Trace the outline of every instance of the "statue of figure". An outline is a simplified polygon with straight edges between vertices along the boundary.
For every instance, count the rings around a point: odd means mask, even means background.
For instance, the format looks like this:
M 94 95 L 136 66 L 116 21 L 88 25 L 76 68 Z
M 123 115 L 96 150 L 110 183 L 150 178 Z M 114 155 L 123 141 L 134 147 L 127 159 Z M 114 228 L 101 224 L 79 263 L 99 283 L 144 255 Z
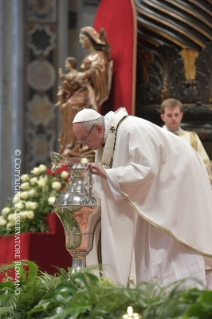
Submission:
M 63 74 L 61 68 L 59 68 L 59 73 L 61 81 L 63 81 L 63 82 L 62 86 L 58 87 L 59 90 L 57 95 L 58 97 L 58 102 L 54 105 L 56 106 L 60 106 L 67 101 L 74 92 L 79 88 L 79 84 L 78 84 L 70 79 L 72 79 L 72 75 L 77 73 L 76 67 L 77 65 L 77 60 L 73 57 L 68 57 L 65 61 L 65 68 L 66 68 L 68 72 L 67 74 Z
M 82 61 L 80 67 L 80 73 L 76 69 L 76 60 L 73 58 L 67 58 L 65 62 L 65 66 L 68 72 L 65 76 L 60 69 L 59 71 L 60 77 L 63 83 L 58 92 L 58 102 L 55 106 L 60 106 L 62 122 L 62 131 L 59 138 L 60 148 L 60 154 L 67 157 L 94 157 L 93 151 L 84 146 L 84 148 L 76 139 L 72 130 L 72 123 L 73 119 L 78 112 L 84 108 L 91 108 L 98 111 L 99 106 L 108 98 L 111 83 L 113 62 L 110 59 L 110 46 L 107 41 L 104 29 L 101 29 L 99 34 L 91 27 L 85 27 L 80 30 L 79 41 L 84 49 L 88 49 L 89 53 Z

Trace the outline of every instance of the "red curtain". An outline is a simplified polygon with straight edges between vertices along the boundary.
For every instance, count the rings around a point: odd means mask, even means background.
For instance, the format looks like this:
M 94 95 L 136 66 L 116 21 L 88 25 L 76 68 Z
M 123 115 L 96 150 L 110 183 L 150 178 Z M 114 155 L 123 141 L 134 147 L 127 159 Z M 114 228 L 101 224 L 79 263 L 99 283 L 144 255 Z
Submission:
M 114 66 L 111 93 L 109 99 L 101 106 L 101 112 L 103 115 L 110 110 L 115 110 L 120 107 L 125 107 L 129 114 L 135 115 L 135 89 L 136 55 L 137 39 L 136 41 L 137 29 L 137 23 L 134 2 L 133 0 L 102 0 L 97 11 L 94 23 L 94 27 L 98 32 L 102 26 L 106 32 L 108 41 L 111 45 L 111 58 L 114 62 Z

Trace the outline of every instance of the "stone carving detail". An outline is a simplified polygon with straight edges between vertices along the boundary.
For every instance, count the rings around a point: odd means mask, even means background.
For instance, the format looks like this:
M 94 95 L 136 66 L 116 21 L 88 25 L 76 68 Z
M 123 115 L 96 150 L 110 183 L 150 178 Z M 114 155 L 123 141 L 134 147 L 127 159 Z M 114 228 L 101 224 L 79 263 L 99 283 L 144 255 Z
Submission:
M 52 49 L 56 47 L 55 46 L 56 35 L 50 30 L 49 26 L 45 25 L 35 25 L 32 30 L 31 29 L 28 33 L 28 39 L 27 43 L 30 48 L 32 49 L 35 56 L 47 56 Z
M 50 101 L 48 96 L 46 95 L 41 95 L 35 94 L 30 102 L 28 102 L 28 111 L 29 117 L 33 124 L 36 125 L 42 124 L 43 125 L 48 125 L 48 123 L 54 119 L 55 115 L 55 111 L 54 104 Z
M 39 126 L 35 132 L 34 128 L 33 130 L 28 130 L 26 139 L 29 146 L 28 148 L 27 157 L 27 162 L 30 167 L 33 167 L 38 165 L 42 163 L 44 163 L 49 166 L 51 166 L 51 160 L 49 154 L 54 148 L 55 135 L 54 131 L 49 129 L 44 129 L 41 125 L 40 128 Z
M 185 105 L 190 104 L 198 106 L 204 104 L 208 104 L 209 107 L 211 102 L 210 90 L 211 92 L 212 79 L 210 70 L 207 66 L 212 65 L 212 59 L 210 52 L 212 46 L 211 44 L 201 51 L 196 58 L 194 65 L 186 66 L 185 56 L 181 53 L 184 51 L 166 45 L 160 46 L 157 50 L 150 49 L 147 51 L 142 51 L 138 53 L 138 61 L 137 68 L 138 72 L 137 79 L 137 103 L 141 105 L 160 105 L 164 99 L 171 97 L 181 100 Z
M 212 47 L 211 24 L 211 6 L 207 0 L 202 0 L 200 5 L 195 1 L 182 1 L 134 0 L 137 13 L 137 17 L 138 27 L 137 31 L 138 37 L 136 107 L 136 115 L 143 117 L 158 124 L 161 124 L 159 117 L 159 107 L 162 101 L 168 98 L 175 98 L 183 102 L 184 120 L 190 122 L 194 121 L 205 122 L 212 121 L 212 58 L 211 53 Z
M 143 105 L 156 105 L 160 104 L 163 100 L 170 97 L 170 96 L 174 97 L 174 91 L 178 92 L 181 89 L 177 86 L 182 86 L 182 82 L 184 79 L 184 72 L 180 71 L 183 66 L 183 59 L 179 55 L 179 51 L 173 47 L 170 52 L 170 46 L 165 45 L 160 47 L 157 51 L 153 50 L 149 50 L 147 55 L 146 51 L 142 51 L 138 53 L 137 74 L 137 90 L 138 94 L 137 99 L 137 103 Z M 180 80 L 181 84 L 176 85 L 179 81 Z
M 201 96 L 201 101 L 202 99 L 203 103 L 208 103 L 212 104 L 212 54 L 211 56 L 212 48 L 212 42 L 211 42 L 207 44 L 206 48 L 201 51 L 199 56 L 196 60 L 196 79 L 199 87 L 199 91 Z
M 50 22 L 55 22 L 56 20 L 56 0 L 27 0 L 27 20 L 30 21 Z
M 30 63 L 27 68 L 27 80 L 29 85 L 34 89 L 38 91 L 45 91 L 51 88 L 54 84 L 56 79 L 56 75 L 54 67 L 49 62 L 45 60 L 37 59 Z

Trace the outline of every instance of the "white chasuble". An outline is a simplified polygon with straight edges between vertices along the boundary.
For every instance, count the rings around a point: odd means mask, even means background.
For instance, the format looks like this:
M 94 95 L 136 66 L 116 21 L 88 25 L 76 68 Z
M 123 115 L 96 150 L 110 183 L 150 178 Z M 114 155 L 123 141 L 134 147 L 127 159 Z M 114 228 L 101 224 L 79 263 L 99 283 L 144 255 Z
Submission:
M 137 283 L 150 280 L 159 281 L 164 285 L 179 279 L 193 276 L 205 282 L 206 281 L 204 256 L 209 257 L 210 262 L 212 255 L 212 241 L 211 237 L 212 223 L 212 194 L 205 165 L 199 155 L 189 146 L 183 140 L 153 124 L 140 118 L 129 116 L 119 126 L 117 133 L 111 168 L 106 169 L 107 180 L 96 177 L 96 189 L 101 195 L 101 217 L 102 261 L 105 276 L 109 277 L 115 282 L 126 286 L 129 279 Z M 99 150 L 96 155 L 96 161 L 99 162 L 98 155 Z

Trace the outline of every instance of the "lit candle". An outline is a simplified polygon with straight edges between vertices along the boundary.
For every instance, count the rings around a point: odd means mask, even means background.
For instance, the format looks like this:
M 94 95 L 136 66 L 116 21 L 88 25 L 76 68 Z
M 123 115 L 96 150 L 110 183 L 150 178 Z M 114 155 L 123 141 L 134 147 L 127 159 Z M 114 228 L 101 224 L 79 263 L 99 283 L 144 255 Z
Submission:
M 142 319 L 142 316 L 137 313 L 133 313 L 133 309 L 130 305 L 127 309 L 127 314 L 123 315 L 122 318 L 123 319 Z

